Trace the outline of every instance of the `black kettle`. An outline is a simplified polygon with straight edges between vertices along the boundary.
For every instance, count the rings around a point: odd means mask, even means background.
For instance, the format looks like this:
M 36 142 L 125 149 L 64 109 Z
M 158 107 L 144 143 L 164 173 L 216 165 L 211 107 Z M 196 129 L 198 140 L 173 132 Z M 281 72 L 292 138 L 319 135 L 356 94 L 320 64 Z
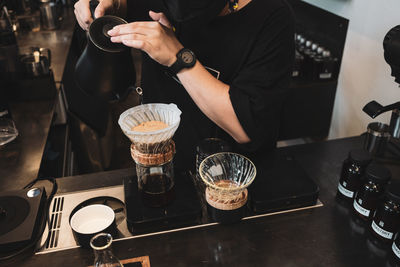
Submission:
M 130 52 L 130 48 L 118 43 L 111 43 L 110 36 L 106 33 L 115 26 L 128 23 L 123 19 L 116 16 L 106 15 L 106 16 L 95 18 L 89 27 L 88 34 L 88 42 L 86 47 L 77 62 L 75 69 L 75 81 L 79 88 L 90 96 L 106 102 L 117 100 L 125 97 L 130 91 L 130 86 L 134 85 L 136 78 L 134 66 Z M 94 19 L 94 11 L 99 1 L 91 1 L 90 2 L 90 8 Z

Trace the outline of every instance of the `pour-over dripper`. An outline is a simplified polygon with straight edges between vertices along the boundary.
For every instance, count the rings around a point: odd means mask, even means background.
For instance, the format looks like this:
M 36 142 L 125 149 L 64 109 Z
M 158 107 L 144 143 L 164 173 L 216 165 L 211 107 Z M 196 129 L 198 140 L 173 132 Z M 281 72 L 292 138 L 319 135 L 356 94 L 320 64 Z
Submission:
M 199 170 L 199 173 L 203 181 L 209 189 L 213 190 L 221 200 L 226 199 L 234 200 L 236 196 L 240 195 L 253 181 L 256 175 L 256 167 L 249 159 L 239 154 L 228 152 L 223 152 L 214 154 L 208 157 L 201 162 Z
M 208 209 L 213 219 L 222 223 L 229 223 L 237 221 L 241 219 L 245 212 L 245 208 L 248 198 L 248 194 L 247 187 L 254 181 L 256 174 L 256 167 L 249 159 L 239 154 L 228 152 L 224 152 L 214 154 L 204 159 L 201 163 L 199 169 L 199 173 L 201 178 L 206 185 L 205 197 L 208 205 Z
M 135 149 L 143 153 L 150 154 L 163 153 L 170 148 L 170 141 L 179 125 L 181 112 L 175 104 L 151 103 L 153 104 L 146 104 L 137 106 L 127 110 L 121 114 L 118 122 L 123 132 L 132 142 L 135 147 Z M 132 128 L 144 122 L 148 122 L 149 121 L 161 121 L 168 125 L 166 128 L 160 130 L 145 132 L 134 131 Z
M 179 125 L 181 112 L 175 104 L 150 104 L 140 105 L 133 108 L 129 109 L 121 114 L 118 122 L 125 135 L 132 141 L 131 150 L 132 159 L 136 162 L 136 172 L 138 180 L 138 189 L 142 196 L 143 204 L 152 207 L 161 207 L 166 205 L 174 199 L 174 182 L 173 159 L 175 152 L 175 146 L 172 138 Z M 143 131 L 138 131 L 135 127 L 143 123 L 154 121 L 166 123 L 167 127 L 159 130 Z

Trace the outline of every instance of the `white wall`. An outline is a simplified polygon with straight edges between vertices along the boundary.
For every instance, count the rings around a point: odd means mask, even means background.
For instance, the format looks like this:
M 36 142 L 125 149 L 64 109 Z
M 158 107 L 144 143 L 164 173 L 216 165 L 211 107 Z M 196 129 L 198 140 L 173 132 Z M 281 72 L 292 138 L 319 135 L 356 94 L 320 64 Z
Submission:
M 346 18 L 350 21 L 337 90 L 329 138 L 330 139 L 358 135 L 365 131 L 368 123 L 373 120 L 362 111 L 363 105 L 374 99 L 384 106 L 400 100 L 400 89 L 390 74 L 390 66 L 384 61 L 382 44 L 385 34 L 393 27 L 400 24 L 400 0 L 302 0 Z M 389 123 L 390 113 L 378 116 L 375 120 Z

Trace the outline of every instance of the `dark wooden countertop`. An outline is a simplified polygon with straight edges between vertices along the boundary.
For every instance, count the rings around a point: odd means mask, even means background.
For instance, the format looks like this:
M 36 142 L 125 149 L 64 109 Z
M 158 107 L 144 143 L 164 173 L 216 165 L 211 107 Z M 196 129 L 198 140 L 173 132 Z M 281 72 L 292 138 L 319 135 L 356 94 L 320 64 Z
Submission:
M 391 266 L 389 260 L 391 255 L 390 246 L 384 246 L 369 234 L 369 225 L 353 219 L 351 204 L 344 204 L 336 199 L 337 184 L 342 163 L 350 149 L 362 147 L 362 137 L 355 137 L 289 147 L 278 149 L 278 153 L 294 156 L 320 188 L 320 199 L 325 206 L 318 208 L 292 212 L 243 221 L 233 225 L 219 225 L 113 242 L 113 249 L 116 256 L 121 259 L 149 255 L 151 266 L 375 266 Z M 41 255 L 35 255 L 23 260 L 19 260 L 9 264 L 16 266 L 85 266 L 93 264 L 93 251 L 79 248 Z M 132 169 L 121 170 L 59 179 L 59 191 L 64 192 L 110 185 L 121 183 L 121 177 L 133 171 Z M 387 165 L 391 170 L 394 178 L 399 180 L 400 170 L 399 165 Z
M 19 132 L 18 137 L 13 141 L 3 146 L 0 146 L 0 191 L 7 191 L 20 189 L 38 176 L 41 161 L 53 115 L 55 101 L 47 101 L 23 102 L 13 103 L 9 106 L 12 111 L 13 119 Z

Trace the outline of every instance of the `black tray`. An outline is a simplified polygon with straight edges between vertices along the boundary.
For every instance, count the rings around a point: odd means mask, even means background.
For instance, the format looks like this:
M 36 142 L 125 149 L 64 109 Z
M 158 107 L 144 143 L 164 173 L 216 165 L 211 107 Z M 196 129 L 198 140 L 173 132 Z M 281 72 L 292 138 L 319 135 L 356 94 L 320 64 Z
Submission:
M 257 164 L 257 177 L 249 189 L 251 199 L 250 204 L 252 211 L 258 214 L 309 206 L 316 204 L 319 192 L 319 188 L 315 183 L 293 157 L 280 155 L 269 159 L 267 163 Z

